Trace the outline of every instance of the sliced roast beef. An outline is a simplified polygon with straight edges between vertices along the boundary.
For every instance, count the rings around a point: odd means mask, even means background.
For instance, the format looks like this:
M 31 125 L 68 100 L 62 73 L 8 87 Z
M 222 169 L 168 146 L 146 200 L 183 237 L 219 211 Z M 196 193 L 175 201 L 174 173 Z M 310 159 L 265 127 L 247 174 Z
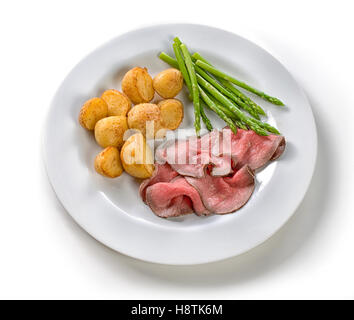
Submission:
M 146 190 L 147 187 L 156 183 L 161 182 L 168 182 L 175 178 L 178 174 L 175 170 L 174 171 L 168 163 L 163 164 L 163 165 L 156 163 L 155 165 L 155 169 L 152 175 L 149 179 L 144 180 L 140 185 L 139 191 L 140 195 L 144 202 L 145 202 Z
M 191 159 L 197 155 L 201 151 L 200 144 L 200 139 L 195 137 L 191 137 L 190 139 L 184 140 L 168 141 L 161 146 L 157 148 L 155 155 L 155 161 L 161 164 L 166 163 L 166 162 L 170 164 L 185 164 L 190 163 Z
M 233 212 L 243 206 L 248 200 L 252 194 L 255 186 L 254 177 L 254 170 L 264 166 L 268 161 L 277 159 L 285 150 L 285 137 L 274 135 L 260 136 L 252 131 L 239 129 L 236 135 L 227 127 L 220 131 L 215 130 L 200 138 L 193 137 L 186 140 L 169 141 L 164 146 L 157 149 L 156 156 L 155 172 L 151 178 L 143 182 L 140 187 L 140 194 L 144 201 L 148 204 L 155 214 L 161 217 L 173 217 L 194 212 L 198 215 L 207 215 L 212 213 L 221 214 Z
M 282 136 L 278 144 L 278 146 L 276 150 L 272 156 L 270 160 L 272 160 L 272 161 L 277 159 L 282 155 L 285 150 L 286 145 L 286 141 L 284 137 Z
M 166 218 L 169 217 L 173 217 L 194 212 L 198 215 L 205 215 L 210 213 L 205 207 L 196 189 L 191 186 L 182 176 L 178 176 L 170 182 L 159 182 L 146 188 L 146 202 L 157 216 Z
M 206 168 L 211 168 L 211 175 L 216 176 L 226 176 L 232 172 L 233 165 L 233 161 L 231 157 L 227 155 L 218 157 L 211 155 L 206 152 L 203 152 L 189 159 L 191 163 L 187 164 L 171 164 L 171 167 L 181 175 L 195 177 L 200 178 L 205 175 Z
M 232 155 L 237 158 L 237 167 L 239 168 L 245 165 L 247 165 L 254 170 L 259 168 L 265 165 L 268 161 L 273 160 L 279 157 L 283 152 L 285 148 L 285 137 L 272 134 L 267 136 L 261 136 L 257 134 L 251 130 L 244 130 L 240 129 L 237 131 L 237 135 L 233 134 L 231 136 L 231 149 Z
M 231 155 L 233 162 L 237 162 L 237 169 L 247 164 L 253 170 L 263 167 L 268 161 L 277 159 L 284 151 L 285 147 L 285 137 L 276 135 L 261 136 L 250 130 L 245 130 L 239 129 L 236 135 L 228 128 L 225 128 L 221 131 L 213 131 L 198 139 L 194 137 L 187 140 L 179 140 L 171 142 L 164 148 L 158 149 L 156 153 L 156 161 L 160 163 L 169 163 L 173 169 L 182 175 L 197 177 L 204 177 L 205 166 L 212 165 L 216 171 L 212 171 L 212 175 L 228 175 L 232 170 L 217 170 L 220 169 L 225 169 Z M 217 173 L 218 171 L 226 173 Z
M 221 154 L 226 154 L 230 155 L 230 152 L 223 152 L 222 147 L 223 136 L 223 132 L 215 129 L 214 130 L 207 134 L 206 134 L 200 138 L 200 147 L 199 151 L 200 153 L 200 149 L 204 151 L 209 151 L 210 154 L 216 156 L 223 155 Z
M 255 184 L 252 170 L 245 164 L 240 170 L 236 171 L 232 177 L 214 177 L 208 174 L 202 178 L 185 177 L 188 183 L 194 187 L 199 193 L 205 207 L 210 211 L 217 214 L 223 214 L 232 212 L 242 207 L 249 199 L 253 192 Z
M 212 167 L 211 174 L 217 176 L 225 176 L 231 173 L 233 166 L 235 163 L 231 156 L 230 151 L 226 153 L 226 146 L 223 147 L 222 132 L 215 130 L 199 139 L 192 137 L 187 140 L 183 140 L 171 141 L 156 150 L 155 157 L 156 161 L 161 164 L 166 163 L 170 164 L 171 167 L 181 175 L 195 177 L 204 177 L 206 167 Z

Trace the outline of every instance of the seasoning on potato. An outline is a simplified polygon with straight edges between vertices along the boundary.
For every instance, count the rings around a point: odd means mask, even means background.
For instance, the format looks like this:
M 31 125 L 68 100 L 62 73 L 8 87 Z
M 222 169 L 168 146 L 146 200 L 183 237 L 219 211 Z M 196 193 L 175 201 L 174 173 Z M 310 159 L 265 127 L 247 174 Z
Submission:
M 182 89 L 183 85 L 183 78 L 182 73 L 178 70 L 174 68 L 170 68 L 161 72 L 154 77 L 153 82 L 153 86 L 157 93 L 162 97 L 166 99 L 170 98 L 174 98 Z
M 153 99 L 155 91 L 154 91 L 152 78 L 148 73 L 146 68 L 136 67 L 127 72 L 124 77 L 122 81 L 122 88 L 123 92 L 127 95 L 134 104 L 144 103 L 149 102 Z
M 131 107 L 131 102 L 129 98 L 123 93 L 119 92 L 119 91 L 114 89 L 110 89 L 103 92 L 101 96 L 102 99 L 107 103 L 108 107 L 108 116 L 126 116 L 127 113 Z
M 161 122 L 160 124 L 161 117 L 160 108 L 156 104 L 148 103 L 142 103 L 144 104 L 139 104 L 132 108 L 128 113 L 128 120 L 127 118 L 129 128 L 138 130 L 145 136 L 149 138 L 153 138 L 157 132 L 157 131 L 161 129 Z M 146 129 L 148 125 L 148 130 Z
M 177 99 L 165 99 L 167 100 L 163 100 L 158 103 L 158 107 L 160 108 L 161 118 L 161 125 L 165 128 L 169 129 L 170 130 L 174 130 L 178 128 L 182 121 L 184 116 L 184 112 L 183 105 L 181 101 Z
M 112 116 L 99 120 L 96 124 L 94 134 L 95 132 L 95 138 L 98 144 L 104 148 L 110 146 L 120 148 L 123 144 L 123 137 L 125 132 L 128 128 L 126 117 L 122 116 Z
M 106 177 L 113 178 L 120 176 L 122 174 L 123 170 L 122 164 L 120 159 L 120 155 L 118 149 L 115 147 L 111 147 L 111 146 L 106 148 L 96 156 L 94 163 L 95 169 L 98 173 Z
M 86 129 L 90 130 L 94 129 L 97 122 L 98 121 L 103 118 L 107 117 L 108 113 L 108 108 L 107 104 L 103 99 L 95 97 L 85 102 L 80 111 L 79 116 L 79 121 L 80 125 Z
M 124 169 L 127 173 L 136 178 L 145 179 L 151 176 L 154 170 L 154 162 L 153 155 L 150 148 L 146 143 L 144 136 L 140 133 L 136 133 L 128 138 L 125 142 L 121 150 L 120 157 L 121 155 L 121 161 Z

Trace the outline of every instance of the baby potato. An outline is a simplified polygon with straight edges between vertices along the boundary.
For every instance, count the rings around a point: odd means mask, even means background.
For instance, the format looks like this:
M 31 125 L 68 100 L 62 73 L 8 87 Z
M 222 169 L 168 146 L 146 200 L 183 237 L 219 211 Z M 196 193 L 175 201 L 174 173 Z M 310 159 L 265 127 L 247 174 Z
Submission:
M 146 143 L 144 136 L 140 133 L 136 133 L 128 138 L 122 147 L 120 155 L 122 164 L 125 171 L 132 176 L 141 179 L 145 179 L 151 176 L 154 170 L 153 159 L 153 155 L 150 148 Z
M 148 103 L 142 103 L 144 104 L 139 104 L 132 108 L 128 113 L 128 124 L 129 128 L 134 129 L 138 129 L 145 136 L 149 138 L 154 137 L 157 131 L 161 128 L 160 121 L 161 117 L 160 108 L 156 104 Z M 151 129 L 153 125 L 153 130 Z
M 95 169 L 98 173 L 106 177 L 113 178 L 117 177 L 121 175 L 123 171 L 123 168 L 121 163 L 120 156 L 118 149 L 115 147 L 110 146 L 106 148 L 96 156 L 94 163 Z
M 127 95 L 134 104 L 144 103 L 145 102 L 149 102 L 153 99 L 155 91 L 154 91 L 152 79 L 148 73 L 146 68 L 136 67 L 127 72 L 124 77 L 122 81 L 122 88 L 123 92 Z
M 182 73 L 178 70 L 174 68 L 170 68 L 163 71 L 156 75 L 153 80 L 153 86 L 157 93 L 162 97 L 166 99 L 170 98 L 174 98 L 181 90 L 183 86 L 183 78 Z
M 86 129 L 90 130 L 94 129 L 97 122 L 98 121 L 103 118 L 107 117 L 108 113 L 108 108 L 107 104 L 103 99 L 95 97 L 85 102 L 80 111 L 79 116 L 79 121 L 80 125 Z
M 110 89 L 103 92 L 104 93 L 100 97 L 107 103 L 108 107 L 108 116 L 126 116 L 126 115 L 128 111 L 131 107 L 131 102 L 129 98 L 123 93 L 119 92 L 119 91 L 114 89 Z
M 170 130 L 174 130 L 178 128 L 183 119 L 184 115 L 184 110 L 183 105 L 181 101 L 177 99 L 166 99 L 168 100 L 163 100 L 158 103 L 158 107 L 160 108 L 161 118 L 161 125 L 165 128 L 169 129 Z
M 110 146 L 120 148 L 123 144 L 123 137 L 125 132 L 128 128 L 126 117 L 122 116 L 112 116 L 99 120 L 96 124 L 94 134 L 95 132 L 95 138 L 98 144 L 104 148 Z

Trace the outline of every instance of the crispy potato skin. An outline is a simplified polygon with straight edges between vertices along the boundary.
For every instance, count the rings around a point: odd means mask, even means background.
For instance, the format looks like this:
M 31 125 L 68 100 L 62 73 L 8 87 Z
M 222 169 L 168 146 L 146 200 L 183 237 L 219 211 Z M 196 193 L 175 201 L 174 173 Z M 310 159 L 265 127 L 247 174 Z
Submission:
M 114 89 L 110 89 L 103 92 L 101 96 L 102 99 L 107 103 L 108 107 L 108 116 L 126 116 L 127 113 L 130 109 L 132 104 L 131 103 L 130 99 L 123 93 L 119 92 L 119 91 Z
M 152 138 L 161 127 L 160 121 L 161 115 L 160 108 L 156 104 L 146 103 L 142 103 L 144 104 L 139 104 L 132 108 L 128 113 L 128 124 L 129 128 L 134 129 L 138 129 L 144 136 L 148 136 L 148 138 Z M 151 130 L 147 130 L 146 126 L 149 125 L 149 129 L 153 123 L 154 128 L 154 132 Z
M 149 178 L 152 174 L 154 170 L 153 160 L 153 156 L 151 150 L 147 144 L 144 136 L 140 133 L 136 133 L 128 138 L 122 147 L 120 155 L 122 164 L 125 171 L 132 176 L 137 178 L 144 179 Z
M 129 98 L 134 104 L 137 104 L 149 102 L 153 99 L 155 91 L 154 91 L 152 78 L 148 73 L 147 68 L 135 67 L 127 72 L 124 77 L 122 81 L 122 90 Z
M 178 70 L 174 68 L 170 68 L 162 71 L 154 77 L 153 82 L 153 86 L 157 93 L 162 97 L 166 99 L 170 98 L 174 98 L 182 89 L 183 85 L 183 78 L 182 73 Z
M 88 130 L 92 130 L 94 129 L 97 122 L 98 121 L 103 118 L 107 117 L 108 113 L 108 108 L 107 104 L 103 99 L 95 97 L 85 102 L 80 111 L 79 116 L 79 122 L 82 127 Z
M 106 177 L 112 178 L 116 178 L 122 174 L 123 170 L 122 164 L 120 158 L 120 154 L 117 148 L 115 147 L 110 147 L 112 146 L 106 148 L 97 155 L 94 162 L 94 166 L 96 171 L 100 174 Z
M 95 132 L 95 138 L 97 142 L 101 147 L 105 148 L 109 146 L 120 148 L 123 144 L 123 137 L 125 132 L 128 128 L 126 117 L 122 116 L 112 116 L 99 120 L 96 124 L 95 129 L 94 134 Z
M 160 108 L 161 118 L 161 125 L 165 128 L 169 129 L 170 130 L 174 130 L 178 128 L 182 121 L 184 116 L 184 109 L 183 105 L 181 101 L 177 99 L 165 99 L 167 100 L 163 100 L 158 103 L 158 107 Z

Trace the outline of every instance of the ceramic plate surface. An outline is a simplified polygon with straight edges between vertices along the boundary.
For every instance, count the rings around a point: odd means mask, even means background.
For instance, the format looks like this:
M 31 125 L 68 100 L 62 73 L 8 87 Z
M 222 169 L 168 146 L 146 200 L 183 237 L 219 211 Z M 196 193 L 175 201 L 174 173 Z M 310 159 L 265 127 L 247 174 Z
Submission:
M 206 26 L 183 24 L 154 26 L 130 32 L 116 38 L 96 50 L 81 61 L 66 78 L 55 95 L 46 122 L 44 138 L 44 153 L 49 179 L 60 200 L 74 220 L 96 239 L 115 250 L 132 257 L 151 262 L 169 264 L 196 264 L 216 261 L 240 254 L 262 243 L 278 230 L 292 215 L 302 200 L 309 185 L 314 168 L 317 150 L 317 139 L 315 123 L 309 103 L 303 92 L 288 71 L 271 55 L 253 43 L 232 33 Z M 247 204 L 234 214 L 219 216 L 199 217 L 191 215 L 173 219 L 162 219 L 155 216 L 139 197 L 138 190 L 139 182 L 126 174 L 116 179 L 104 178 L 95 172 L 93 162 L 96 155 L 101 149 L 96 143 L 92 133 L 85 130 L 78 124 L 78 114 L 83 102 L 91 97 L 98 96 L 106 89 L 113 88 L 120 90 L 120 82 L 126 71 L 135 66 L 147 67 L 152 77 L 169 66 L 157 58 L 160 50 L 171 54 L 172 39 L 178 35 L 188 46 L 191 52 L 198 51 L 220 69 L 236 76 L 285 102 L 286 108 L 277 107 L 257 98 L 253 98 L 267 111 L 269 122 L 277 126 L 287 140 L 287 149 L 278 161 L 274 161 L 257 174 L 256 190 Z M 193 128 L 193 107 L 184 92 L 177 97 L 185 103 L 185 116 L 181 128 Z M 224 124 L 209 112 L 212 123 L 221 128 Z

